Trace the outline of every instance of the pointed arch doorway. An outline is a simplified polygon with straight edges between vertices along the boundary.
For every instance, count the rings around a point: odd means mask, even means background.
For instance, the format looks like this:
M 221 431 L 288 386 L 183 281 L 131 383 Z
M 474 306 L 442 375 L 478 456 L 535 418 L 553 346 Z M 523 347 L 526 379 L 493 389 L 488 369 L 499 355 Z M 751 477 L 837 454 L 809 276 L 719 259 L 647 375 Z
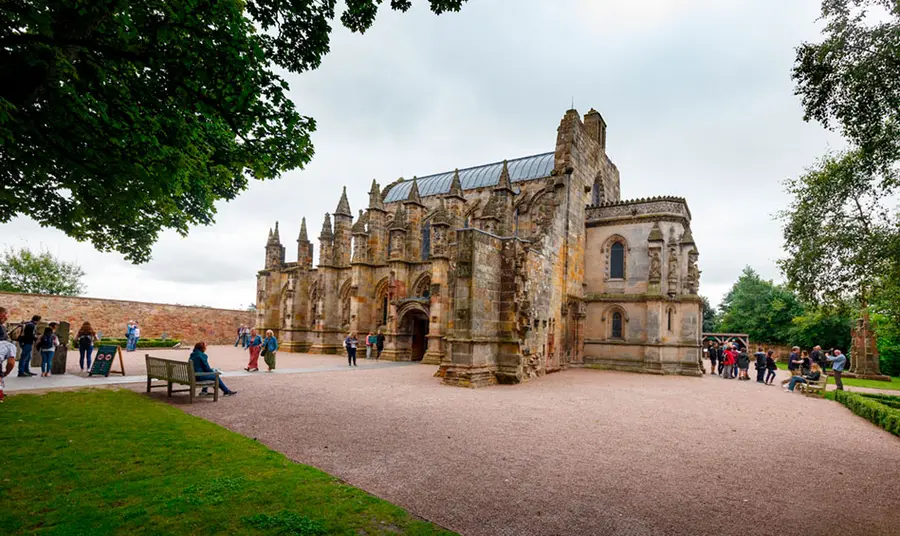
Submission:
M 424 357 L 427 350 L 427 337 L 429 330 L 429 307 L 422 299 L 410 299 L 400 303 L 398 309 L 398 334 L 397 338 L 398 348 L 403 356 L 412 361 L 421 361 Z

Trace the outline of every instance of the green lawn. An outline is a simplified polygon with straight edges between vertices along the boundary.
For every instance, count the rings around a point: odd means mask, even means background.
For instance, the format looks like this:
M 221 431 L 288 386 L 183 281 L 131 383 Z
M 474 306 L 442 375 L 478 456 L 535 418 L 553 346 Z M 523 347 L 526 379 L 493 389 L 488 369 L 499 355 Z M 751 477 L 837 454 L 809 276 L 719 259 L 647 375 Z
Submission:
M 429 523 L 418 520 L 400 508 L 346 484 L 314 468 L 294 463 L 259 443 L 131 391 L 85 390 L 42 395 L 19 395 L 8 397 L 0 407 L 0 450 L 4 458 L 0 475 L 0 534 L 223 534 L 277 534 L 306 535 L 329 534 L 451 534 Z
M 888 390 L 900 390 L 900 377 L 891 377 L 891 382 L 882 381 L 850 378 L 842 377 L 842 383 L 846 386 L 852 386 Z M 777 362 L 778 369 L 787 370 L 787 363 Z M 833 379 L 829 378 L 828 382 L 830 385 L 834 383 Z M 831 370 L 827 371 L 831 377 Z

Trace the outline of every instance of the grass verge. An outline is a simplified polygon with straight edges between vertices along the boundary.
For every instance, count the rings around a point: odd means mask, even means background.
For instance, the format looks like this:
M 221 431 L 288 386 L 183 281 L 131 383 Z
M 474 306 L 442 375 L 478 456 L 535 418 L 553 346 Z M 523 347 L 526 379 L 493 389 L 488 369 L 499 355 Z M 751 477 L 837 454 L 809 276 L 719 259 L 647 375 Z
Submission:
M 0 526 L 3 534 L 47 533 L 58 534 L 257 534 L 308 535 L 331 534 L 453 534 L 415 518 L 402 509 L 348 485 L 316 469 L 295 463 L 257 442 L 162 403 L 126 390 L 84 390 L 73 392 L 11 396 L 0 407 L 0 448 L 7 458 L 0 475 Z
M 886 390 L 900 390 L 900 377 L 891 377 L 891 381 L 887 381 L 871 380 L 842 377 L 842 383 L 847 386 L 852 386 Z M 778 362 L 777 365 L 780 370 L 787 370 L 787 363 Z M 834 382 L 830 368 L 827 372 L 829 376 L 828 383 L 833 386 Z

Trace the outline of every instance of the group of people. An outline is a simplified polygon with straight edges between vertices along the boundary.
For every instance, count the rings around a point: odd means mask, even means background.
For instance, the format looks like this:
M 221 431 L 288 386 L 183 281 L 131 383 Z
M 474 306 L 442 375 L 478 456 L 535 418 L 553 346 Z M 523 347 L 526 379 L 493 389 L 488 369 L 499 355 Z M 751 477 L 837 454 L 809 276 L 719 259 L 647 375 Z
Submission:
M 837 389 L 843 390 L 841 375 L 847 363 L 846 358 L 838 348 L 823 352 L 821 346 L 815 346 L 810 354 L 795 346 L 789 355 L 788 366 L 791 377 L 782 381 L 782 386 L 792 393 L 798 384 L 819 381 L 830 362 Z M 751 359 L 746 347 L 736 342 L 727 342 L 721 346 L 716 342 L 712 342 L 706 350 L 710 364 L 710 374 L 719 376 L 726 379 L 750 380 L 749 371 Z M 776 375 L 777 366 L 773 350 L 764 351 L 762 347 L 758 347 L 753 357 L 757 382 L 773 386 Z
M 272 372 L 276 366 L 276 353 L 278 349 L 278 342 L 272 330 L 266 330 L 265 335 L 265 339 L 259 336 L 255 328 L 249 329 L 241 336 L 240 331 L 246 328 L 243 325 L 239 331 L 239 340 L 244 348 L 248 350 L 250 357 L 248 365 L 244 370 L 248 372 L 258 372 L 258 361 L 261 354 L 268 369 L 267 372 Z M 236 342 L 235 346 L 239 346 Z
M 19 332 L 16 340 L 21 350 L 21 355 L 18 365 L 17 377 L 32 377 L 38 375 L 30 370 L 32 355 L 36 347 L 41 357 L 41 371 L 40 376 L 47 377 L 51 375 L 53 359 L 56 349 L 61 344 L 56 334 L 58 323 L 50 322 L 39 334 L 38 325 L 41 320 L 41 315 L 34 315 L 30 321 L 24 323 Z M 0 341 L 4 342 L 3 350 L 0 354 L 6 363 L 6 370 L 2 372 L 3 376 L 9 375 L 12 371 L 17 349 L 10 339 L 5 327 L 8 316 L 6 309 L 0 308 Z
M 132 320 L 128 322 L 126 333 L 126 351 L 129 352 L 135 351 L 141 335 L 141 330 L 138 322 Z
M 385 337 L 381 331 L 376 334 L 370 331 L 365 338 L 366 354 L 366 359 L 373 359 L 374 353 L 374 360 L 379 360 L 384 348 Z M 356 332 L 352 332 L 345 338 L 344 343 L 348 358 L 348 366 L 357 366 L 356 361 L 356 357 L 359 341 Z

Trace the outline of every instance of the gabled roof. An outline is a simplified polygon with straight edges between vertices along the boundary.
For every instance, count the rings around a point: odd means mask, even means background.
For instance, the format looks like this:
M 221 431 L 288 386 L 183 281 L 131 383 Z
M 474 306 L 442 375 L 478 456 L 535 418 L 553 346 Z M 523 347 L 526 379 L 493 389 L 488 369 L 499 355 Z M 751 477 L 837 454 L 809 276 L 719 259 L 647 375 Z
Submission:
M 550 176 L 554 166 L 554 152 L 541 154 L 507 161 L 510 178 L 513 183 L 541 178 Z M 494 186 L 498 184 L 503 167 L 503 161 L 459 170 L 459 177 L 463 190 Z M 448 193 L 454 174 L 454 170 L 415 179 L 421 197 Z M 389 203 L 406 199 L 412 186 L 412 181 L 408 180 L 392 186 L 383 201 Z

